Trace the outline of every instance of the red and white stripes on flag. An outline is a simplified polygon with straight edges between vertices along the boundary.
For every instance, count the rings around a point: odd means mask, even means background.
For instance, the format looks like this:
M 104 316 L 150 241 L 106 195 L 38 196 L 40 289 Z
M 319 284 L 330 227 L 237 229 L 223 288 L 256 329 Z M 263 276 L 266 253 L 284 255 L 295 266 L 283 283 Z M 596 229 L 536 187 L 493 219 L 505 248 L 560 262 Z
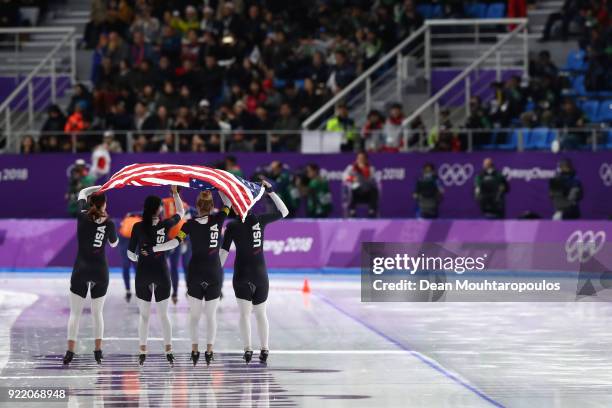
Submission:
M 115 188 L 122 188 L 126 186 L 152 186 L 175 185 L 185 187 L 204 188 L 204 186 L 211 186 L 225 193 L 227 197 L 231 200 L 234 211 L 244 220 L 248 212 L 261 197 L 264 191 L 261 185 L 250 182 L 223 170 L 215 169 L 203 166 L 150 163 L 144 164 L 133 164 L 123 168 L 112 176 L 101 188 L 100 193 Z

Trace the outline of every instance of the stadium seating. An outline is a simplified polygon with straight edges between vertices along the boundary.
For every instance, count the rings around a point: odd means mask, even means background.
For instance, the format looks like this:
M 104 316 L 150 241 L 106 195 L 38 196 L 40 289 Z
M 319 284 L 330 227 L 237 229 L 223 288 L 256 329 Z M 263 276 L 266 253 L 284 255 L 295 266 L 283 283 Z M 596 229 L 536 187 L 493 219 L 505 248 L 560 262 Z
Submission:
M 587 94 L 586 88 L 585 85 L 585 76 L 583 75 L 577 75 L 572 78 L 572 86 L 573 90 L 577 96 L 586 96 Z
M 487 12 L 487 8 L 486 4 L 480 3 L 468 3 L 464 5 L 464 12 L 467 17 L 472 18 L 485 18 Z
M 612 149 L 612 130 L 608 130 L 607 134 L 607 138 L 601 146 L 602 147 L 608 149 Z
M 490 19 L 499 18 L 504 18 L 506 14 L 506 12 L 505 14 L 506 8 L 504 3 L 493 3 L 488 6 L 485 18 L 492 18 Z
M 588 64 L 585 58 L 586 54 L 584 50 L 574 50 L 569 53 L 567 58 L 566 63 L 564 70 L 570 71 L 574 71 L 583 72 L 588 68 Z
M 599 122 L 612 122 L 612 99 L 607 99 L 609 100 L 605 100 L 600 103 L 596 121 Z
M 417 6 L 417 11 L 422 15 L 424 19 L 436 19 L 443 18 L 443 12 L 441 4 L 421 4 Z
M 524 148 L 528 150 L 548 149 L 551 143 L 554 138 L 554 135 L 549 128 L 545 127 L 539 127 L 533 129 L 525 135 L 524 140 Z
M 586 100 L 578 104 L 580 109 L 585 113 L 590 122 L 596 122 L 597 120 L 598 112 L 600 103 L 596 100 Z
M 477 3 L 470 3 L 464 4 L 464 12 L 466 17 L 471 18 L 476 18 L 480 19 L 489 18 L 504 18 L 506 15 L 506 5 L 503 3 L 493 3 L 488 5 L 484 3 L 475 2 Z
M 523 128 L 521 129 L 516 129 L 512 131 L 510 135 L 506 136 L 508 138 L 502 143 L 498 143 L 498 148 L 502 150 L 514 150 L 518 147 L 519 134 L 523 132 L 523 136 L 525 139 L 531 130 L 527 128 Z

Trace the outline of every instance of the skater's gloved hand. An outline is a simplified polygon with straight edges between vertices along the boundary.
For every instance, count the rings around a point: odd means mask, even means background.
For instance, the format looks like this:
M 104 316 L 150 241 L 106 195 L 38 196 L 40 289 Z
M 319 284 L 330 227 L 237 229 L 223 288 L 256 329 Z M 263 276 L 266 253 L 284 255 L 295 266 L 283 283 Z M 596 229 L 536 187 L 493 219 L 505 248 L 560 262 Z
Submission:
M 154 254 L 154 252 L 152 246 L 149 244 L 143 244 L 140 249 L 140 253 L 141 255 L 146 257 Z
M 266 180 L 262 180 L 262 185 L 265 189 L 266 193 L 270 194 L 270 193 L 274 192 L 272 185 Z

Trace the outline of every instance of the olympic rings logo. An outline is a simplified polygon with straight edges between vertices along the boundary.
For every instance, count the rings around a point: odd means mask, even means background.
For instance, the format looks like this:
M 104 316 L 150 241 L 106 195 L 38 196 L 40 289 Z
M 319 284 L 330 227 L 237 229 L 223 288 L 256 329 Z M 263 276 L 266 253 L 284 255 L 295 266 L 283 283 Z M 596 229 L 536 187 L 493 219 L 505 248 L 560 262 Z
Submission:
M 581 263 L 585 263 L 595 256 L 603 247 L 606 241 L 606 235 L 605 231 L 599 231 L 595 232 L 591 230 L 584 231 L 576 230 L 567 238 L 565 245 L 565 249 L 567 257 L 567 261 L 571 263 L 577 261 Z
M 605 186 L 612 186 L 612 164 L 604 163 L 600 166 L 599 172 L 600 178 L 601 176 L 602 181 Z
M 451 164 L 445 163 L 440 166 L 438 170 L 438 174 L 439 178 L 445 186 L 460 186 L 465 184 L 470 178 L 474 174 L 474 169 L 473 165 L 469 163 L 465 164 L 461 164 L 457 163 Z

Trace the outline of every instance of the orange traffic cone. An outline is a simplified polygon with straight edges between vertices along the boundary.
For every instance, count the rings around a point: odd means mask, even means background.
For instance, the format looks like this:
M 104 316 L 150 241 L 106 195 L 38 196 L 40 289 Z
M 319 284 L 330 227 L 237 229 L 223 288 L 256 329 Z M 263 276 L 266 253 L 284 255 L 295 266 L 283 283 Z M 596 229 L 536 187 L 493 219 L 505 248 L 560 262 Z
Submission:
M 308 279 L 304 279 L 304 281 L 302 291 L 304 293 L 310 293 L 311 291 L 309 284 L 309 283 Z

